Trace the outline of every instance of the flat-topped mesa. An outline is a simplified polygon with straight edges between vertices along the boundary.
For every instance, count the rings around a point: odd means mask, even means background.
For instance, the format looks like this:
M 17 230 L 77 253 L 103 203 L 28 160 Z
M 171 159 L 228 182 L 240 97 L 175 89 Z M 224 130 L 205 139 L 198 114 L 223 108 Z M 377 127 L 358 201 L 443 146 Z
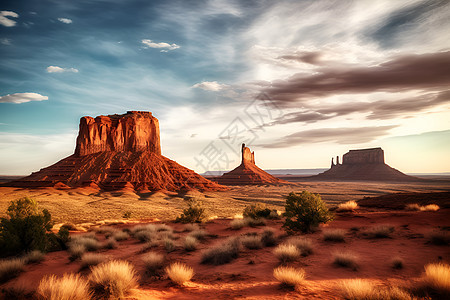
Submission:
M 157 154 L 161 154 L 160 138 L 159 123 L 157 118 L 153 117 L 151 112 L 139 111 L 129 111 L 125 114 L 119 115 L 98 116 L 94 118 L 87 116 L 80 118 L 79 132 L 76 143 L 75 156 L 82 156 L 99 152 L 114 151 L 119 152 L 122 151 L 130 151 L 134 152 L 143 151 L 149 151 Z
M 250 148 L 246 147 L 244 143 L 242 145 L 242 157 L 241 164 L 246 164 L 248 163 L 255 164 L 255 161 L 254 152 L 251 152 Z
M 384 157 L 384 152 L 379 146 L 378 148 L 351 150 L 343 155 L 343 165 L 350 164 L 385 164 Z

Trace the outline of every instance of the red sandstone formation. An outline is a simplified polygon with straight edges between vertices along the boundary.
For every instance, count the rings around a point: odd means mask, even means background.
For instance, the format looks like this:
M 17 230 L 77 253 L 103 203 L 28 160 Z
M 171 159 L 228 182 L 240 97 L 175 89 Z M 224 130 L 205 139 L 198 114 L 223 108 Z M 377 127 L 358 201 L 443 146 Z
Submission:
M 358 180 L 381 181 L 415 181 L 420 179 L 407 175 L 391 167 L 384 162 L 384 151 L 380 148 L 373 148 L 371 149 L 367 149 L 351 150 L 343 155 L 343 160 L 341 165 L 339 162 L 339 156 L 336 157 L 336 165 L 332 157 L 331 167 L 330 169 L 320 174 L 314 176 L 308 177 L 309 179 L 326 180 Z
M 130 111 L 123 115 L 99 116 L 95 118 L 87 117 L 81 117 L 75 153 L 64 159 L 27 177 L 8 183 L 9 186 L 28 187 L 59 186 L 66 185 L 70 187 L 89 186 L 98 186 L 103 189 L 110 190 L 129 190 L 133 188 L 137 190 L 170 190 L 174 191 L 183 189 L 216 190 L 225 188 L 211 181 L 161 155 L 159 124 L 158 120 L 149 112 Z
M 215 179 L 218 183 L 225 185 L 250 185 L 269 184 L 273 184 L 288 183 L 269 174 L 255 165 L 255 161 L 254 152 L 251 152 L 249 148 L 242 144 L 242 160 L 241 165 L 229 172 L 222 175 L 222 176 Z

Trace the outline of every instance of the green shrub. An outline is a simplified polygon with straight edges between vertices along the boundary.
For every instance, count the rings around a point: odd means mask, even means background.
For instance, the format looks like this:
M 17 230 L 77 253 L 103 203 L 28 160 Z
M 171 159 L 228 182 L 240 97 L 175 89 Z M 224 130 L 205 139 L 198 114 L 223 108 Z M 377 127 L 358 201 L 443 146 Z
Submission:
M 289 234 L 299 231 L 306 232 L 311 232 L 313 228 L 318 226 L 321 223 L 326 223 L 333 220 L 333 215 L 328 210 L 325 203 L 322 200 L 319 194 L 314 194 L 304 190 L 302 193 L 298 194 L 292 192 L 286 197 L 285 212 L 286 219 L 283 226 Z
M 182 214 L 178 217 L 176 218 L 176 222 L 187 223 L 201 223 L 207 220 L 208 216 L 205 209 L 200 201 L 196 199 L 189 199 L 187 200 L 188 206 L 188 208 L 184 209 Z
M 256 219 L 263 218 L 267 218 L 270 216 L 271 210 L 264 206 L 264 205 L 258 203 L 256 204 L 252 204 L 246 207 L 243 212 L 243 217 L 246 218 Z
M 1 254 L 6 256 L 14 254 L 36 250 L 45 251 L 52 248 L 50 238 L 55 235 L 49 232 L 53 225 L 51 221 L 51 214 L 45 209 L 40 212 L 36 201 L 30 198 L 25 197 L 11 202 L 6 212 L 7 217 L 0 218 L 0 248 L 4 249 Z

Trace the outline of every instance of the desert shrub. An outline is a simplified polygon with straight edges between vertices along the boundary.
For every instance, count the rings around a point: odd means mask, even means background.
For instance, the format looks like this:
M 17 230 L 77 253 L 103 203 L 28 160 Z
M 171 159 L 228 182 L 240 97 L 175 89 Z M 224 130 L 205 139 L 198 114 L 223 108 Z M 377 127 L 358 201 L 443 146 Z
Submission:
M 95 237 L 93 237 L 90 235 L 80 235 L 72 237 L 72 239 L 69 243 L 69 248 L 73 248 L 74 245 L 82 245 L 88 251 L 95 251 L 102 247 L 101 246 L 99 242 L 97 241 Z
M 45 254 L 40 251 L 36 250 L 35 250 L 28 253 L 23 257 L 25 261 L 26 264 L 34 263 L 38 263 L 44 260 L 45 258 Z
M 163 244 L 165 249 L 168 253 L 174 251 L 176 248 L 176 246 L 173 240 L 167 238 L 163 240 Z
M 93 266 L 95 266 L 106 261 L 107 259 L 107 257 L 105 255 L 93 253 L 86 253 L 81 256 L 81 269 L 87 268 Z
M 448 232 L 442 231 L 433 231 L 428 234 L 428 238 L 431 243 L 435 245 L 446 245 L 450 244 L 450 235 Z
M 150 275 L 155 275 L 164 265 L 164 256 L 155 252 L 150 252 L 143 255 L 142 260 L 143 261 L 146 273 Z
M 130 211 L 125 211 L 122 216 L 122 218 L 126 219 L 130 219 L 132 215 L 132 212 Z
M 58 278 L 54 275 L 48 276 L 43 278 L 40 282 L 36 292 L 40 299 L 53 300 L 85 300 L 92 298 L 92 294 L 89 290 L 89 285 L 87 281 L 82 278 L 79 274 L 65 274 L 60 278 Z
M 206 210 L 203 206 L 202 202 L 196 199 L 190 199 L 186 200 L 189 208 L 184 209 L 182 214 L 176 218 L 176 222 L 187 223 L 201 223 L 207 220 L 208 218 L 208 214 L 207 216 Z
M 347 202 L 339 204 L 336 210 L 336 211 L 341 212 L 353 211 L 354 210 L 358 208 L 358 204 L 354 201 L 347 201 Z
M 425 273 L 423 277 L 423 281 L 426 288 L 429 288 L 433 290 L 437 293 L 441 295 L 446 295 L 450 296 L 450 265 L 442 263 L 433 263 L 425 266 Z
M 130 229 L 130 234 L 134 236 L 137 233 L 141 231 L 157 232 L 156 225 L 154 224 L 148 224 L 146 225 L 140 225 L 134 226 L 134 227 Z
M 394 227 L 390 225 L 376 225 L 366 231 L 365 234 L 368 238 L 389 238 L 392 232 L 393 233 L 394 231 Z
M 266 225 L 266 221 L 262 218 L 257 219 L 251 218 L 245 218 L 245 220 L 248 226 L 254 227 L 258 226 L 262 226 Z
M 8 256 L 8 255 L 35 250 L 45 251 L 52 247 L 48 237 L 55 235 L 49 231 L 53 225 L 50 213 L 45 209 L 40 212 L 36 201 L 26 197 L 10 202 L 6 212 L 7 217 L 0 218 L 0 247 L 2 250 L 0 255 Z
M 414 203 L 416 204 L 409 204 L 405 206 L 406 211 L 407 210 L 416 211 L 436 211 L 440 209 L 440 207 L 439 206 L 435 204 L 431 204 L 423 206 L 418 205 L 420 204 Z
M 402 269 L 404 267 L 404 263 L 403 259 L 402 259 L 399 257 L 394 257 L 391 261 L 391 267 L 394 269 Z
M 305 271 L 302 269 L 298 269 L 291 267 L 285 266 L 281 266 L 276 268 L 275 268 L 273 272 L 274 277 L 283 284 L 289 286 L 295 287 L 299 285 L 304 281 L 305 277 Z
M 352 279 L 348 280 L 345 280 L 340 283 L 340 288 L 343 292 L 343 296 L 347 299 L 354 300 L 412 300 L 413 298 L 407 292 L 402 290 L 397 287 L 385 288 L 378 288 L 372 283 L 368 281 L 360 279 Z
M 305 238 L 296 238 L 289 240 L 289 242 L 288 243 L 295 246 L 300 252 L 302 256 L 307 256 L 313 253 L 313 244 L 311 239 Z
M 141 242 L 146 242 L 151 241 L 151 240 L 156 238 L 157 234 L 156 236 L 155 231 L 144 230 L 140 230 L 134 234 L 134 238 L 138 239 Z
M 77 259 L 81 258 L 81 257 L 86 251 L 86 249 L 84 245 L 80 244 L 74 244 L 70 245 L 68 250 L 69 254 L 69 259 L 70 261 L 74 261 Z
M 350 268 L 354 270 L 358 269 L 358 258 L 354 253 L 350 252 L 335 252 L 333 255 L 333 263 L 337 266 Z
M 132 265 L 126 261 L 114 260 L 92 267 L 89 278 L 91 285 L 97 293 L 108 296 L 111 298 L 116 299 L 122 298 L 133 288 L 137 287 L 137 280 L 136 273 Z
M 171 232 L 172 234 L 173 230 L 170 226 L 169 226 L 165 224 L 156 224 L 155 227 L 156 231 L 159 232 Z
M 204 240 L 206 238 L 207 234 L 208 233 L 204 230 L 203 230 L 199 229 L 201 230 L 196 230 L 189 233 L 188 235 L 197 239 L 198 240 Z
M 345 230 L 341 229 L 327 229 L 329 230 L 324 230 L 323 234 L 323 238 L 325 241 L 340 242 L 344 242 L 345 240 Z
M 246 236 L 242 236 L 241 239 L 240 239 L 243 246 L 248 249 L 260 249 L 263 247 L 263 243 L 261 241 L 261 237 L 257 235 L 244 235 Z
M 268 218 L 271 212 L 271 210 L 269 209 L 264 205 L 257 203 L 256 204 L 252 204 L 244 208 L 243 215 L 244 218 L 257 219 L 264 218 Z
M 285 215 L 286 219 L 283 226 L 287 231 L 289 233 L 300 231 L 305 232 L 311 232 L 313 227 L 317 227 L 321 223 L 327 223 L 333 219 L 333 215 L 328 210 L 325 204 L 322 200 L 319 194 L 314 194 L 304 190 L 302 193 L 298 194 L 292 192 L 286 197 L 285 211 L 286 209 Z
M 271 247 L 276 245 L 277 244 L 277 240 L 275 236 L 274 231 L 274 230 L 269 228 L 265 230 L 264 230 L 261 235 L 261 243 L 266 247 Z
M 184 230 L 184 231 L 188 232 L 197 231 L 195 230 L 200 230 L 200 228 L 198 224 L 196 223 L 189 223 L 185 225 Z
M 103 243 L 102 244 L 101 248 L 109 249 L 113 249 L 117 248 L 117 241 L 113 238 L 109 238 Z
M 192 278 L 194 274 L 194 272 L 192 268 L 178 262 L 175 262 L 166 268 L 165 270 L 169 278 L 175 283 L 181 286 Z
M 230 262 L 238 257 L 241 245 L 240 239 L 235 237 L 230 239 L 224 243 L 213 248 L 207 250 L 202 253 L 201 263 L 206 264 L 220 265 L 225 264 Z
M 230 223 L 230 228 L 236 230 L 240 229 L 244 227 L 248 226 L 247 220 L 245 219 L 233 219 Z
M 24 269 L 25 265 L 25 260 L 22 258 L 16 258 L 12 259 L 4 260 L 0 261 L 0 283 L 6 282 L 7 281 L 18 276 Z
M 282 244 L 276 247 L 273 252 L 275 256 L 281 263 L 285 263 L 290 262 L 297 260 L 300 257 L 301 253 L 296 246 L 295 246 L 291 244 Z
M 108 226 L 104 226 L 95 229 L 93 230 L 97 233 L 100 234 L 110 235 L 118 231 L 118 230 L 112 227 Z M 91 234 L 90 232 L 89 234 Z
M 158 245 L 159 245 L 157 241 L 153 240 L 148 242 L 142 247 L 141 252 L 145 252 L 152 248 L 158 247 Z
M 184 244 L 184 249 L 187 251 L 193 251 L 197 249 L 198 241 L 195 237 L 191 236 L 188 235 L 185 239 Z

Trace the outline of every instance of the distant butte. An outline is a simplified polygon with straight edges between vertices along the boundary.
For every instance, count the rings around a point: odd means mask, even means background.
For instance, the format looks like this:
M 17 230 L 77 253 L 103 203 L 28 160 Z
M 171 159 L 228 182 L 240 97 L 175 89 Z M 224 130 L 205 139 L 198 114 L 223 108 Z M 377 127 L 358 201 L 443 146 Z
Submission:
M 386 181 L 416 181 L 421 179 L 407 175 L 387 165 L 384 160 L 384 151 L 378 147 L 378 148 L 351 150 L 343 155 L 342 164 L 339 161 L 339 156 L 336 157 L 336 164 L 332 157 L 331 168 L 324 172 L 314 176 L 306 177 L 306 179 L 325 180 L 335 180 Z
M 50 166 L 19 180 L 9 182 L 7 186 L 28 187 L 58 187 L 65 186 L 69 187 L 94 186 L 104 190 L 119 190 L 124 189 L 133 190 L 165 190 L 176 191 L 184 189 L 213 190 L 218 190 L 226 188 L 208 180 L 194 172 L 161 155 L 160 135 L 158 119 L 153 116 L 151 112 L 137 111 L 129 111 L 125 114 L 93 117 L 84 117 L 80 119 L 79 131 L 74 154 Z
M 238 167 L 231 171 L 222 175 L 222 176 L 215 179 L 219 184 L 226 185 L 250 185 L 273 184 L 289 184 L 289 183 L 273 176 L 256 166 L 255 161 L 255 157 L 254 152 L 251 152 L 249 148 L 242 144 L 242 150 L 241 163 Z

